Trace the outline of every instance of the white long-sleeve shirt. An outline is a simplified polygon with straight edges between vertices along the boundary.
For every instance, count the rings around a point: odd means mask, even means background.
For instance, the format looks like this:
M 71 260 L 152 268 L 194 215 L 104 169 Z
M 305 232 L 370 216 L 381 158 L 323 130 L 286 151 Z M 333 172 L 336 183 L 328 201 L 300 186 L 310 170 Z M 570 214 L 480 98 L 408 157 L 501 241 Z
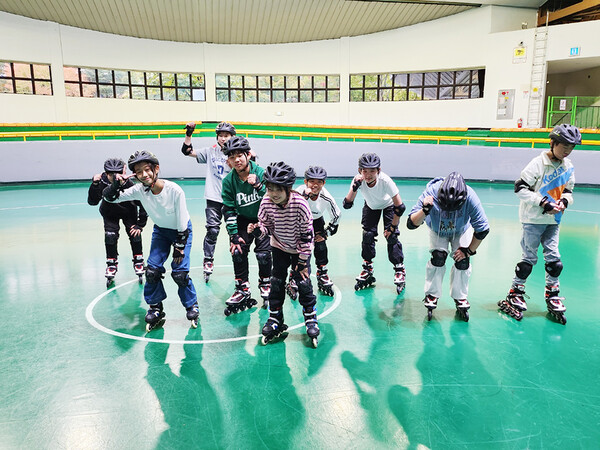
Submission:
M 312 200 L 309 196 L 307 200 L 314 220 L 318 219 L 324 216 L 326 211 L 330 220 L 330 224 L 334 226 L 339 224 L 340 216 L 340 210 L 331 194 L 323 186 L 316 200 Z M 296 191 L 303 195 L 308 191 L 307 187 L 304 184 L 295 189 Z

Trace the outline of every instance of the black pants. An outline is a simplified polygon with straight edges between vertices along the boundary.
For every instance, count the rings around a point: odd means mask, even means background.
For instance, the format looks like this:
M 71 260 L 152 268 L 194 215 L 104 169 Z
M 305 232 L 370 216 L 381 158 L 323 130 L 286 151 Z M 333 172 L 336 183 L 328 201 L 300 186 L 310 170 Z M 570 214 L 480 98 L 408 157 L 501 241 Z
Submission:
M 238 234 L 246 243 L 241 245 L 242 255 L 232 255 L 235 278 L 244 281 L 248 281 L 249 275 L 249 264 L 248 257 L 251 245 L 254 241 L 254 250 L 258 264 L 260 278 L 267 278 L 271 276 L 272 262 L 270 240 L 268 235 L 262 238 L 255 237 L 247 232 L 247 227 L 249 223 L 258 223 L 257 219 L 250 219 L 246 217 L 238 215 L 237 220 Z
M 271 280 L 271 290 L 269 296 L 269 306 L 271 310 L 276 310 L 281 309 L 285 299 L 285 282 L 289 267 L 295 268 L 298 261 L 299 255 L 285 252 L 275 247 L 271 247 L 273 259 L 273 272 Z M 310 277 L 306 280 L 302 280 L 301 276 L 294 271 L 292 275 L 298 286 L 299 302 L 305 308 L 313 307 L 316 303 L 316 297 L 314 294 Z M 310 272 L 310 257 L 306 264 Z
M 365 202 L 362 213 L 362 218 L 361 223 L 363 228 L 362 251 L 361 255 L 364 260 L 371 261 L 375 258 L 376 253 L 375 244 L 375 239 L 378 235 L 377 231 L 378 223 L 383 214 L 383 221 L 384 229 L 391 225 L 394 217 L 394 206 L 387 207 L 382 210 L 374 210 L 368 207 Z M 402 249 L 402 245 L 398 239 L 399 233 L 397 229 L 396 232 L 392 233 L 387 240 L 387 246 L 388 258 L 391 263 L 395 265 L 403 262 L 404 258 Z
M 118 248 L 117 244 L 119 236 L 120 226 L 120 220 L 122 220 L 129 238 L 133 256 L 134 255 L 143 255 L 141 235 L 137 237 L 132 237 L 130 233 L 131 226 L 136 225 L 137 221 L 137 217 L 121 217 L 103 216 L 105 235 L 106 258 L 118 258 Z
M 314 252 L 315 262 L 317 267 L 327 265 L 328 263 L 328 251 L 326 243 L 326 240 L 317 242 L 315 238 L 314 247 Z M 313 225 L 315 236 L 319 234 L 326 238 L 325 227 L 325 222 L 322 216 L 319 218 L 314 220 Z
M 222 211 L 223 207 L 222 203 L 207 199 L 207 202 L 205 210 L 206 220 L 206 233 L 203 244 L 204 257 L 207 259 L 213 259 L 218 236 L 223 215 Z

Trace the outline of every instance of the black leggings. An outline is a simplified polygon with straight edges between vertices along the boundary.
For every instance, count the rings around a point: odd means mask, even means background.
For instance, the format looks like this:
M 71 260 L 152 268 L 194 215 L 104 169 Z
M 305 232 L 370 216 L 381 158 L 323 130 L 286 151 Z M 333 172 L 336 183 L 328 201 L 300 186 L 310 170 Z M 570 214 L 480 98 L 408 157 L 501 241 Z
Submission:
M 361 223 L 363 228 L 362 251 L 361 255 L 364 260 L 371 261 L 375 258 L 376 252 L 375 243 L 375 239 L 378 235 L 377 231 L 379 220 L 383 214 L 383 221 L 384 229 L 391 225 L 394 217 L 394 207 L 390 206 L 380 210 L 374 210 L 368 207 L 365 202 L 362 213 L 362 219 Z M 387 246 L 388 258 L 391 263 L 395 265 L 403 262 L 404 258 L 402 249 L 402 245 L 399 240 L 399 230 L 397 230 L 389 236 L 387 240 Z

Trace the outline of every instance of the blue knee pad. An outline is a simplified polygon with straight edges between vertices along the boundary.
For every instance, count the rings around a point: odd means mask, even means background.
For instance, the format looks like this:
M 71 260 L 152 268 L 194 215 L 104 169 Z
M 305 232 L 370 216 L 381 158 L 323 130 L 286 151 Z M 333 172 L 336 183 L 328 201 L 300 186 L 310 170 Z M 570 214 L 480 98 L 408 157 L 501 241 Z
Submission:
M 468 257 L 465 258 L 460 261 L 456 262 L 455 261 L 455 265 L 456 269 L 461 270 L 466 270 L 469 268 L 470 264 L 470 258 Z
M 445 264 L 448 254 L 446 251 L 434 250 L 432 250 L 431 264 L 436 267 L 443 267 Z
M 105 244 L 110 245 L 112 245 L 117 244 L 118 240 L 119 234 L 118 232 L 105 231 Z
M 516 276 L 521 279 L 525 280 L 529 276 L 532 271 L 533 265 L 525 261 L 521 261 L 516 265 L 515 272 Z
M 163 277 L 164 279 L 163 273 L 161 270 L 153 268 L 149 266 L 147 266 L 145 276 L 146 274 L 146 283 L 149 284 L 155 284 L 159 282 Z
M 549 262 L 545 264 L 545 269 L 548 274 L 553 277 L 558 277 L 561 273 L 563 269 L 563 265 L 561 261 L 559 260 L 555 261 Z
M 186 287 L 189 283 L 190 278 L 189 277 L 189 272 L 185 271 L 179 271 L 177 272 L 172 272 L 171 275 L 176 284 L 180 287 Z

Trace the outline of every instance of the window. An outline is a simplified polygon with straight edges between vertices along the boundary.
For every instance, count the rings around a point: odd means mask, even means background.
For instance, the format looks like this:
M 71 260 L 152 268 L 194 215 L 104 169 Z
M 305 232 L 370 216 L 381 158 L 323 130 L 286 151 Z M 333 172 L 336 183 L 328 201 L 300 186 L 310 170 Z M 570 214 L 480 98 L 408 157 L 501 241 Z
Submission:
M 182 101 L 205 101 L 204 74 L 152 72 L 134 71 L 111 69 L 70 67 L 64 66 L 64 74 L 66 95 L 70 97 L 109 98 L 145 100 Z
M 24 94 L 41 95 L 53 95 L 51 72 L 50 65 L 42 64 L 15 62 L 0 61 L 0 93 Z
M 485 74 L 485 69 L 477 69 L 473 70 L 465 70 L 438 72 L 403 73 L 393 74 L 350 74 L 350 101 L 354 102 L 435 100 L 479 98 L 483 96 L 483 82 Z
M 217 102 L 248 102 L 287 103 L 340 102 L 340 80 L 338 75 L 236 75 L 216 74 L 215 81 Z

